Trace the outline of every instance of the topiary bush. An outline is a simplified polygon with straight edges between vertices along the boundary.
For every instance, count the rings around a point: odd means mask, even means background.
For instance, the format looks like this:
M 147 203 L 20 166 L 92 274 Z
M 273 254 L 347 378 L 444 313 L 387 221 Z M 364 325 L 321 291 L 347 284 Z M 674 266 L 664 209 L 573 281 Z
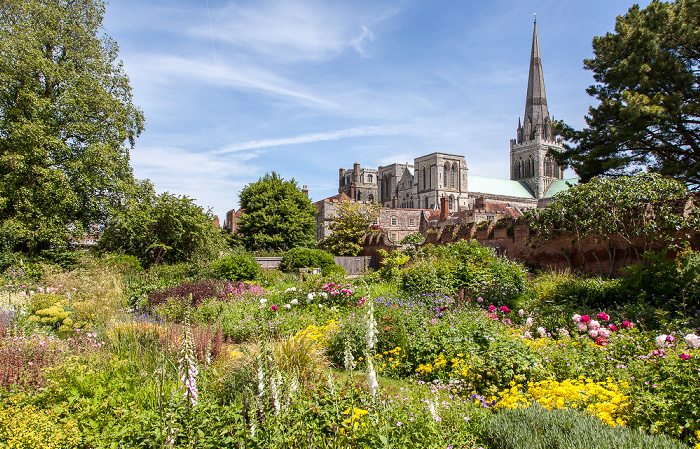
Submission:
M 249 281 L 254 280 L 261 275 L 261 269 L 259 265 L 252 256 L 243 254 L 232 254 L 223 257 L 212 263 L 212 268 L 214 275 L 221 279 L 239 281 Z
M 295 271 L 301 268 L 317 268 L 326 269 L 331 266 L 336 265 L 334 258 L 332 255 L 323 250 L 299 247 L 296 247 L 284 253 L 282 261 L 282 269 L 287 272 Z
M 538 404 L 523 408 L 502 410 L 485 420 L 482 426 L 482 439 L 489 448 L 510 449 L 546 449 L 551 448 L 570 449 L 596 449 L 604 446 L 621 449 L 653 448 L 658 449 L 688 449 L 685 444 L 675 441 L 665 435 L 651 435 L 625 427 L 611 427 L 605 424 L 598 418 L 567 409 L 558 409 L 550 411 Z

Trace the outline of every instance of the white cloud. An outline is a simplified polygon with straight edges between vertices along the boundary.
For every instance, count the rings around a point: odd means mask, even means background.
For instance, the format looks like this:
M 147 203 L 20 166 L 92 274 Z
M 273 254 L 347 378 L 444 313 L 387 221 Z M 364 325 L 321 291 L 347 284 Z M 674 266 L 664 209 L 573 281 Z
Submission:
M 253 149 L 260 149 L 274 147 L 316 142 L 338 140 L 346 138 L 401 134 L 407 131 L 407 127 L 398 125 L 400 126 L 375 126 L 357 127 L 344 130 L 316 133 L 311 133 L 297 136 L 274 139 L 258 140 L 232 144 L 214 152 L 214 154 L 224 154 Z

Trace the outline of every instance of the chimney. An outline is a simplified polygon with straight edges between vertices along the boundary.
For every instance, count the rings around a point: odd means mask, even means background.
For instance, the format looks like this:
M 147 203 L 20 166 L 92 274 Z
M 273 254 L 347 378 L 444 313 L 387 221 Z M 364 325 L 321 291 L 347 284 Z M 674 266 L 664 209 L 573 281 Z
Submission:
M 440 199 L 440 216 L 439 221 L 442 222 L 446 221 L 449 213 L 448 209 L 448 205 L 447 198 L 443 195 Z
M 398 207 L 398 200 L 397 196 L 394 196 L 392 200 L 392 209 L 397 209 Z
M 355 200 L 355 184 L 353 181 L 350 186 L 350 195 L 349 195 L 352 200 Z
M 307 198 L 308 196 L 308 189 L 307 185 L 303 185 L 302 192 Z
M 214 222 L 218 229 L 220 227 L 220 223 L 218 215 L 214 215 Z

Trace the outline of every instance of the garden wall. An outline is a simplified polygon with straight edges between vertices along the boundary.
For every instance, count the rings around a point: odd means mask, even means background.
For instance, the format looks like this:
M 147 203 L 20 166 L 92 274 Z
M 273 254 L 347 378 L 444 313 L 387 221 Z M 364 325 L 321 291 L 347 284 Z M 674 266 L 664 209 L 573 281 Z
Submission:
M 539 242 L 536 235 L 529 227 L 527 221 L 522 219 L 496 222 L 466 223 L 443 222 L 424 231 L 426 238 L 424 244 L 443 245 L 465 239 L 475 239 L 484 246 L 494 248 L 498 254 L 524 263 L 534 268 L 542 268 L 562 270 L 567 269 L 605 275 L 618 274 L 620 269 L 638 261 L 634 251 L 617 250 L 609 252 L 598 237 L 587 237 L 579 241 L 570 235 L 563 235 L 553 241 Z M 386 236 L 376 234 L 370 237 L 366 237 L 363 255 L 378 255 L 378 250 L 383 249 L 389 252 L 393 249 L 402 250 L 401 246 L 394 245 Z M 689 236 L 683 235 L 679 238 L 689 241 L 691 248 L 700 249 L 700 235 L 696 232 Z M 654 250 L 665 250 L 660 245 Z M 619 242 L 618 249 L 626 246 Z

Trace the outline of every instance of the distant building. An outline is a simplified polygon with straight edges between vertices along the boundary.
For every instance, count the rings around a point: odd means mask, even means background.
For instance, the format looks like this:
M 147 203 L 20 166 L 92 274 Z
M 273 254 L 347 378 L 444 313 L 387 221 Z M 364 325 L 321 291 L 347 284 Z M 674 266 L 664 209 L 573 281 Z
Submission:
M 362 167 L 356 162 L 351 170 L 340 169 L 339 191 L 355 201 L 374 199 L 385 208 L 437 210 L 441 208 L 441 198 L 446 198 L 448 211 L 453 212 L 473 210 L 478 199 L 484 204 L 497 203 L 523 211 L 533 208 L 546 206 L 555 194 L 578 182 L 578 178 L 564 180 L 563 169 L 556 164 L 549 151 L 563 151 L 562 141 L 554 137 L 547 104 L 536 23 L 534 25 L 524 119 L 519 122 L 515 139 L 510 141 L 510 180 L 469 175 L 465 157 L 448 153 L 436 152 L 415 158 L 413 164 L 399 163 L 379 167 L 377 171 Z

